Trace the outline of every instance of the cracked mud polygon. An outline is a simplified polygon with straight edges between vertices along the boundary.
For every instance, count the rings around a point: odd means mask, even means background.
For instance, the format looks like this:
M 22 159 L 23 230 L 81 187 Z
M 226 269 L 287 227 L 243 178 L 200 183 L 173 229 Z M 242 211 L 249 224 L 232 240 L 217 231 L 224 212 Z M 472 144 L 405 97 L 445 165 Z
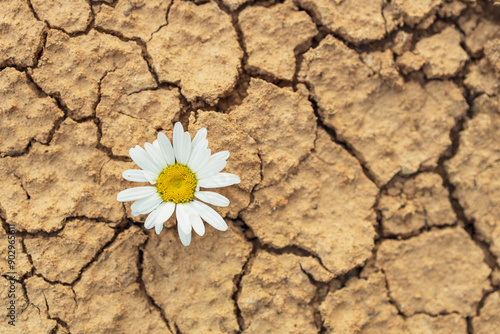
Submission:
M 489 334 L 500 332 L 500 4 L 497 0 L 297 0 L 275 1 L 237 0 L 103 0 L 0 0 L 0 249 L 2 253 L 0 287 L 1 333 L 383 333 Z M 230 207 L 217 209 L 231 228 L 224 233 L 207 226 L 207 233 L 185 248 L 179 241 L 173 218 L 160 236 L 142 226 L 145 216 L 132 217 L 129 204 L 118 203 L 115 194 L 131 185 L 120 174 L 134 166 L 127 149 L 153 140 L 159 130 L 170 135 L 177 120 L 192 133 L 206 126 L 211 151 L 230 150 L 226 171 L 240 175 L 242 183 L 219 191 L 231 201 Z M 8 309 L 15 301 L 14 327 Z M 9 251 L 15 250 L 15 261 L 9 262 Z

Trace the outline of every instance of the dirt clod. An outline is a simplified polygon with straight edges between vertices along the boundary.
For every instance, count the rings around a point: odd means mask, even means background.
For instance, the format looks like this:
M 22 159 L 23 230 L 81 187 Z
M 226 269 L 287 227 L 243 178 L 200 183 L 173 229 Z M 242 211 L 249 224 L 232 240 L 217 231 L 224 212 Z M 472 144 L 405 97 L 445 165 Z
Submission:
M 484 334 L 493 333 L 500 331 L 500 317 L 498 311 L 500 308 L 500 292 L 496 292 L 489 295 L 486 299 L 484 305 L 481 309 L 478 316 L 474 318 L 472 322 L 473 326 L 474 333 L 480 334 Z
M 390 294 L 401 312 L 408 316 L 418 313 L 424 313 L 432 315 L 455 312 L 464 316 L 470 316 L 475 314 L 476 308 L 484 292 L 490 289 L 490 284 L 487 278 L 492 270 L 483 262 L 484 256 L 480 248 L 471 240 L 469 235 L 461 228 L 450 228 L 425 232 L 418 236 L 405 241 L 386 240 L 381 243 L 377 256 L 377 262 L 386 275 Z M 442 253 L 440 249 L 447 250 Z
M 80 271 L 86 264 L 90 262 L 97 253 L 106 243 L 110 241 L 114 234 L 113 230 L 104 223 L 95 222 L 85 219 L 76 219 L 67 223 L 62 231 L 55 236 L 31 238 L 25 239 L 25 243 L 27 251 L 31 256 L 34 265 L 42 276 L 51 281 L 56 281 L 64 283 L 71 283 L 77 279 Z M 60 256 L 62 251 L 65 256 Z
M 386 23 L 383 12 L 384 0 L 364 1 L 362 3 L 350 0 L 346 1 L 310 0 L 294 0 L 298 5 L 312 13 L 314 18 L 329 29 L 343 38 L 350 42 L 359 44 L 381 39 L 387 34 Z
M 413 53 L 414 52 L 407 51 L 399 57 L 397 59 L 397 64 L 403 73 L 406 74 L 417 71 L 419 71 L 425 63 L 426 61 L 424 57 L 422 55 Z
M 52 28 L 58 28 L 63 30 L 68 33 L 84 32 L 91 18 L 91 9 L 88 1 L 82 0 L 30 0 L 30 2 L 33 7 L 34 11 L 40 20 L 48 22 Z
M 236 32 L 231 22 L 230 16 L 223 12 L 215 3 L 211 2 L 198 6 L 190 2 L 179 1 L 174 3 L 169 11 L 168 24 L 155 33 L 152 38 L 147 44 L 147 48 L 153 60 L 153 65 L 161 81 L 179 84 L 182 93 L 189 101 L 202 100 L 213 105 L 232 88 L 235 84 L 241 68 L 241 60 L 243 53 L 239 46 Z
M 280 248 L 291 244 L 300 247 L 318 255 L 327 269 L 336 275 L 340 275 L 361 264 L 369 257 L 374 243 L 374 231 L 372 225 L 375 218 L 372 208 L 377 190 L 374 184 L 367 179 L 357 161 L 338 145 L 332 142 L 324 130 L 320 129 L 317 141 L 321 148 L 301 162 L 296 170 L 278 184 L 254 191 L 255 200 L 248 209 L 242 212 L 242 218 L 253 230 L 258 238 L 267 244 Z M 335 157 L 333 162 L 324 161 L 322 157 Z
M 0 142 L 0 152 L 9 155 L 21 154 L 26 148 L 32 139 L 46 145 L 56 121 L 62 118 L 64 114 L 57 106 L 55 100 L 39 92 L 36 88 L 27 78 L 25 73 L 16 70 L 12 68 L 7 68 L 0 72 L 0 135 L 2 139 Z
M 42 46 L 42 40 L 43 34 L 46 29 L 44 24 L 35 18 L 26 0 L 10 0 L 1 2 L 2 10 L 0 13 L 0 67 L 9 66 L 33 66 L 36 61 L 36 55 L 38 51 Z
M 321 305 L 320 310 L 322 315 L 325 320 L 324 325 L 327 329 L 327 333 L 361 333 L 365 334 L 370 333 L 407 333 L 404 319 L 399 315 L 395 306 L 391 304 L 383 275 L 381 274 L 374 274 L 365 279 L 361 279 L 353 278 L 347 282 L 346 287 L 329 294 Z
M 438 12 L 440 17 L 448 19 L 454 19 L 458 18 L 463 11 L 467 8 L 467 4 L 459 0 L 448 0 L 445 2 L 443 2 Z
M 464 83 L 471 91 L 473 94 L 478 95 L 484 93 L 491 95 L 497 95 L 500 91 L 500 75 L 493 68 L 490 62 L 486 58 L 482 58 L 482 59 L 476 62 L 470 64 Z
M 238 299 L 238 305 L 246 322 L 244 333 L 276 333 L 280 332 L 289 333 L 312 333 L 317 330 L 313 320 L 313 310 L 309 304 L 315 295 L 316 289 L 314 285 L 310 283 L 306 274 L 301 271 L 300 262 L 301 258 L 291 254 L 276 255 L 260 252 L 253 261 L 250 272 L 241 279 L 241 292 Z
M 475 99 L 473 108 L 477 114 L 465 123 L 464 130 L 460 136 L 460 142 L 457 154 L 452 159 L 445 163 L 451 181 L 456 187 L 454 193 L 463 207 L 467 218 L 474 221 L 475 231 L 479 238 L 489 243 L 494 240 L 500 244 L 500 233 L 495 233 L 495 229 L 500 229 L 500 170 L 497 165 L 500 158 L 500 110 L 498 97 L 490 98 L 484 95 Z
M 485 19 L 477 19 L 475 26 L 473 23 L 471 26 L 470 33 L 466 36 L 465 40 L 465 44 L 468 49 L 472 55 L 476 57 L 480 55 L 483 49 L 487 42 L 495 39 L 500 38 L 500 25 L 492 21 Z
M 435 17 L 440 5 L 445 1 L 441 0 L 427 0 L 423 1 L 403 0 L 395 0 L 390 3 L 394 6 L 399 9 L 402 13 L 405 23 L 412 27 L 417 26 L 420 28 L 425 29 L 431 25 L 434 21 Z
M 317 33 L 316 27 L 311 18 L 304 11 L 297 11 L 297 8 L 292 5 L 288 4 L 278 4 L 270 8 L 260 7 L 247 7 L 240 14 L 238 19 L 243 35 L 243 39 L 248 55 L 248 63 L 249 69 L 265 74 L 269 74 L 277 78 L 292 81 L 295 71 L 296 60 L 295 55 L 300 52 L 306 50 L 310 41 Z
M 462 38 L 460 32 L 455 28 L 450 26 L 446 28 L 440 33 L 421 40 L 416 44 L 414 52 L 419 55 L 424 59 L 423 71 L 429 79 L 448 77 L 452 77 L 456 75 L 468 59 L 467 53 L 461 48 L 460 43 Z
M 438 174 L 422 173 L 416 177 L 405 181 L 397 181 L 393 186 L 388 189 L 386 194 L 381 197 L 378 204 L 378 209 L 382 215 L 382 226 L 384 235 L 406 235 L 418 232 L 421 228 L 426 227 L 446 225 L 452 225 L 457 220 L 448 198 L 449 194 L 442 184 L 442 180 Z
M 153 33 L 157 31 L 159 28 L 167 23 L 166 18 L 167 12 L 172 3 L 172 0 L 150 0 L 146 1 L 140 0 L 119 0 L 114 7 L 102 4 L 99 4 L 94 7 L 95 14 L 95 21 L 96 27 L 111 31 L 127 38 L 139 38 L 145 41 L 149 41 Z
M 74 321 L 77 304 L 76 297 L 72 287 L 58 283 L 49 283 L 39 276 L 34 276 L 26 280 L 26 288 L 30 296 L 30 302 L 40 311 L 40 315 L 42 315 L 49 319 L 66 319 L 66 321 Z
M 485 56 L 493 67 L 496 72 L 496 73 L 500 73 L 500 38 L 496 38 L 496 39 L 488 41 L 485 46 L 484 50 Z

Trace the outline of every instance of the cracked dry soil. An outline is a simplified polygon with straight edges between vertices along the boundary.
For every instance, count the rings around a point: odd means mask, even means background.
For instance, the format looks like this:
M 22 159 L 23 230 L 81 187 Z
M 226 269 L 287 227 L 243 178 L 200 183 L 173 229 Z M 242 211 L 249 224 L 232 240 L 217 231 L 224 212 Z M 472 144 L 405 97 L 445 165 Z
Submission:
M 297 0 L 275 1 L 239 0 L 0 0 L 0 167 L 1 333 L 319 333 L 500 334 L 500 3 L 495 0 Z M 143 228 L 144 217 L 132 217 L 129 205 L 116 202 L 116 194 L 130 185 L 121 178 L 121 172 L 134 166 L 127 154 L 129 147 L 153 140 L 158 130 L 170 134 L 175 121 L 180 121 L 192 132 L 206 126 L 211 149 L 232 152 L 226 170 L 242 177 L 239 185 L 219 190 L 232 201 L 228 209 L 219 209 L 231 228 L 225 233 L 209 230 L 186 248 L 179 242 L 173 218 L 159 236 Z M 14 280 L 8 261 L 9 232 L 16 227 Z M 8 325 L 9 290 L 16 291 L 16 327 Z

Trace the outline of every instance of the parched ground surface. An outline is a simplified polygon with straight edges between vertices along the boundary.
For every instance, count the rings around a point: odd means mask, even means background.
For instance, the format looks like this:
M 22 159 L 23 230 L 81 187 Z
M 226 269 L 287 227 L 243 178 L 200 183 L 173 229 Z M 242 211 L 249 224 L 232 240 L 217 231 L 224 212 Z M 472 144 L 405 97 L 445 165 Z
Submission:
M 477 0 L 289 0 L 285 1 L 207 0 L 0 0 L 0 167 L 1 333 L 322 333 L 485 334 L 500 332 L 500 2 Z M 218 209 L 230 227 L 225 233 L 209 228 L 187 248 L 179 242 L 173 218 L 159 236 L 143 228 L 144 217 L 132 217 L 130 207 L 116 201 L 116 193 L 132 185 L 121 178 L 122 171 L 134 167 L 127 149 L 153 139 L 159 130 L 170 134 L 175 121 L 180 121 L 192 132 L 206 126 L 211 150 L 232 152 L 226 170 L 242 177 L 239 185 L 219 190 L 232 201 L 228 208 Z M 8 263 L 9 232 L 16 228 L 15 263 Z M 16 327 L 8 325 L 7 309 L 16 293 Z

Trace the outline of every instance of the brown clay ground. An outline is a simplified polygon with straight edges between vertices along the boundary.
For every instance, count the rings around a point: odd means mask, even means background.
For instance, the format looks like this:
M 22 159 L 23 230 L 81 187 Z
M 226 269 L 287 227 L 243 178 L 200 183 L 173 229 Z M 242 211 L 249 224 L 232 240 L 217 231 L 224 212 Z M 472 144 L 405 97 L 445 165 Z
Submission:
M 160 0 L 0 0 L 0 203 L 2 259 L 7 257 L 9 226 L 16 226 L 16 328 L 7 325 L 9 263 L 1 262 L 1 333 L 247 333 L 500 333 L 500 11 L 498 1 L 452 0 L 295 0 L 263 2 L 248 0 L 183 1 Z M 180 244 L 173 219 L 160 236 L 142 228 L 144 217 L 133 218 L 128 207 L 116 202 L 116 193 L 132 185 L 121 179 L 121 172 L 134 166 L 127 154 L 129 147 L 153 140 L 158 130 L 170 133 L 174 121 L 182 121 L 192 132 L 207 126 L 212 151 L 231 150 L 227 171 L 241 175 L 242 184 L 220 191 L 232 201 L 227 210 L 221 210 L 231 228 L 223 233 L 210 229 L 187 248 Z

